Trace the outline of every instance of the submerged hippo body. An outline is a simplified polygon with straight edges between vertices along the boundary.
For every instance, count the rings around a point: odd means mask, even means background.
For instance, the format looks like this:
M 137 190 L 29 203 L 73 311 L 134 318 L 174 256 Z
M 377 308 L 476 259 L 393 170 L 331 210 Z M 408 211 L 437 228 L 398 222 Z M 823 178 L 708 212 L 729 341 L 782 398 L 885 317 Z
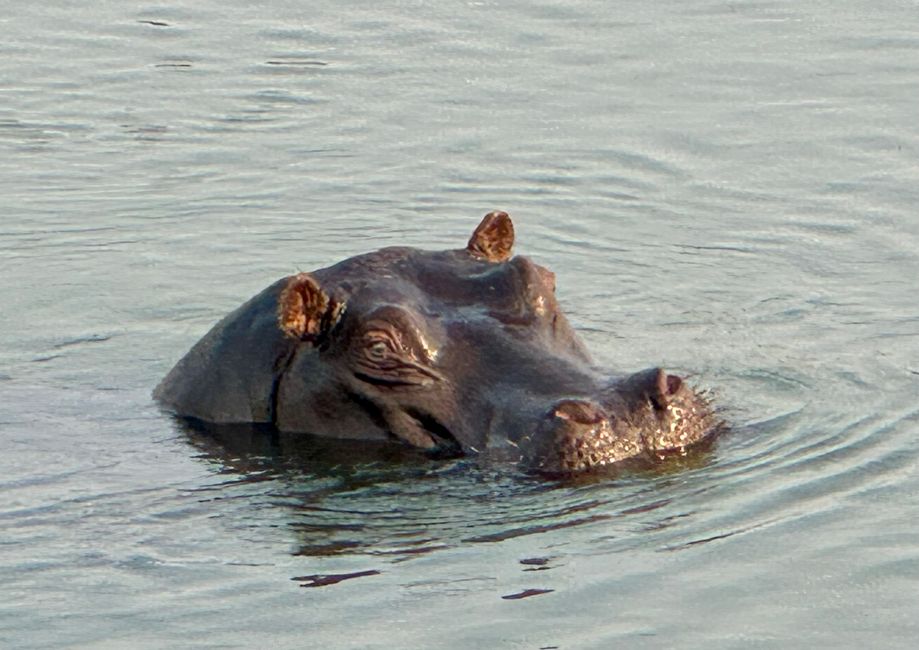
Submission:
M 177 364 L 155 390 L 155 397 L 178 415 L 212 423 L 268 423 L 280 430 L 343 438 L 391 439 L 425 449 L 465 453 L 500 447 L 531 468 L 548 472 L 580 470 L 684 448 L 706 437 L 716 426 L 709 405 L 678 377 L 657 368 L 614 380 L 593 370 L 589 356 L 555 301 L 553 273 L 522 256 L 511 257 L 513 226 L 506 213 L 487 214 L 464 249 L 433 252 L 398 246 L 358 256 L 309 274 L 303 273 L 279 280 L 222 320 Z

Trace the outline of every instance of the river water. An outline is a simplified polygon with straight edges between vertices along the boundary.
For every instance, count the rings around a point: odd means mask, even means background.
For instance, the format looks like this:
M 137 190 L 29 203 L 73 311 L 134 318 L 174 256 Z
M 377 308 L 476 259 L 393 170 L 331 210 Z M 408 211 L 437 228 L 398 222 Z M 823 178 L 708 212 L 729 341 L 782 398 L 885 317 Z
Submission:
M 5 2 L 0 17 L 0 640 L 2 648 L 428 648 L 913 647 L 919 632 L 919 162 L 919 6 L 914 2 L 535 1 L 214 2 Z M 471 461 L 424 461 L 394 452 L 240 434 L 217 440 L 183 430 L 152 403 L 149 393 L 164 373 L 221 316 L 277 278 L 385 245 L 461 247 L 484 212 L 510 211 L 519 231 L 517 248 L 558 273 L 559 299 L 600 363 L 623 373 L 662 363 L 714 392 L 733 428 L 713 448 L 645 472 L 558 484 Z

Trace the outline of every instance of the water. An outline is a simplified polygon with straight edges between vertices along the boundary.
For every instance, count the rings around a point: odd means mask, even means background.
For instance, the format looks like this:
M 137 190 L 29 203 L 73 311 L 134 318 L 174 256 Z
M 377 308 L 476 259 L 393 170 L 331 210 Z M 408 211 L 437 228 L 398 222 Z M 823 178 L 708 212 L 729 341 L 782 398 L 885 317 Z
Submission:
M 192 3 L 5 3 L 0 19 L 0 485 L 0 646 L 7 648 L 421 648 L 912 647 L 918 634 L 919 530 L 919 320 L 914 289 L 919 275 L 919 129 L 914 115 L 919 51 L 915 3 L 665 2 L 203 2 Z M 518 249 L 557 271 L 560 300 L 599 361 L 621 372 L 663 364 L 714 390 L 735 428 L 711 450 L 645 473 L 558 485 L 469 461 L 430 463 L 399 453 L 236 436 L 217 442 L 180 429 L 149 400 L 153 385 L 215 320 L 278 277 L 392 243 L 437 248 L 462 246 L 483 213 L 500 207 L 517 219 Z

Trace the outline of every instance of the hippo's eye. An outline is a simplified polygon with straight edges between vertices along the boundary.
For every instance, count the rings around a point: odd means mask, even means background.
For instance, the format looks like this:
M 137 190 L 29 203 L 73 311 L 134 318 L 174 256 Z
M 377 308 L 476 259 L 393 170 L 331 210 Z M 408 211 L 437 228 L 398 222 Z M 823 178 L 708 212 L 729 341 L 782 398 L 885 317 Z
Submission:
M 413 349 L 406 346 L 403 338 L 404 334 L 398 330 L 376 327 L 364 333 L 360 350 L 353 358 L 355 378 L 382 389 L 391 389 L 426 386 L 434 382 L 443 380 L 442 376 L 434 369 L 418 359 Z
M 364 339 L 364 354 L 372 361 L 383 361 L 389 358 L 398 352 L 401 348 L 400 341 L 388 332 L 380 330 L 373 330 L 365 334 Z
M 367 348 L 368 357 L 369 356 L 374 359 L 380 360 L 385 358 L 391 347 L 383 340 L 376 340 L 371 342 Z

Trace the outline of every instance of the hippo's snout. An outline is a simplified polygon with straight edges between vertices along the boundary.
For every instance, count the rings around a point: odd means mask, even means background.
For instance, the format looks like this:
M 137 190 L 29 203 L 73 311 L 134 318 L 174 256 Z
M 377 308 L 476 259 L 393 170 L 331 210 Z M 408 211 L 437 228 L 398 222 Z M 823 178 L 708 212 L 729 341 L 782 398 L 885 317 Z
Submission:
M 650 458 L 672 451 L 681 451 L 706 436 L 716 426 L 708 401 L 691 389 L 682 378 L 655 367 L 631 376 L 615 384 L 597 399 L 565 399 L 553 405 L 541 419 L 534 433 L 521 443 L 526 463 L 534 470 L 548 472 L 563 472 L 578 471 L 607 465 L 631 458 L 644 456 Z
M 586 400 L 563 400 L 550 408 L 541 421 L 524 449 L 526 464 L 536 471 L 557 472 L 575 471 L 606 465 L 638 454 L 641 450 L 635 440 L 629 440 L 617 435 L 614 416 L 597 402 Z

